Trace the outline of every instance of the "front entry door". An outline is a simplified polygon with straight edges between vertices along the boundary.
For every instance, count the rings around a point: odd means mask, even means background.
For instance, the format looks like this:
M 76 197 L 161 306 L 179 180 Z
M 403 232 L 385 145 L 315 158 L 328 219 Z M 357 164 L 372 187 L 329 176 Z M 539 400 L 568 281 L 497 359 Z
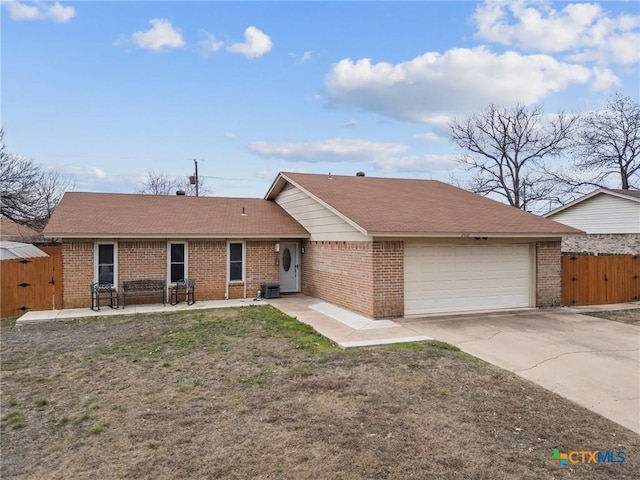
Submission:
M 279 265 L 280 292 L 299 292 L 299 277 L 298 248 L 298 244 L 294 242 L 280 242 Z

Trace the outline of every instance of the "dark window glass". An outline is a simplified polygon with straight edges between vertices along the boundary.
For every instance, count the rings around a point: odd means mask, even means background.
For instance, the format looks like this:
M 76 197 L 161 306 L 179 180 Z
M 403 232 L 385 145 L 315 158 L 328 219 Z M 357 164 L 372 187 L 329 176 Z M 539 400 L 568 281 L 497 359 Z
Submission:
M 114 273 L 115 269 L 114 260 L 114 245 L 110 244 L 100 244 L 98 247 L 98 282 L 105 282 L 114 285 Z
M 241 262 L 237 263 L 231 263 L 230 268 L 230 280 L 233 281 L 242 281 L 242 266 Z
M 182 243 L 171 243 L 170 246 L 170 283 L 174 283 L 181 279 L 185 278 L 185 245 Z
M 242 251 L 243 245 L 240 243 L 234 243 L 229 245 L 229 276 L 230 281 L 243 281 L 243 272 Z
M 283 264 L 283 268 L 285 272 L 288 272 L 291 266 L 291 254 L 289 248 L 285 248 L 284 252 L 283 253 L 283 261 L 282 259 Z
M 171 282 L 174 283 L 181 279 L 185 278 L 184 265 L 185 264 L 172 264 L 170 268 L 171 272 Z
M 230 260 L 233 262 L 241 262 L 242 260 L 242 244 L 238 243 L 234 243 L 236 244 L 230 244 Z
M 113 265 L 98 265 L 98 282 L 104 282 L 109 283 L 113 285 L 114 283 L 114 269 Z
M 98 263 L 101 265 L 105 264 L 109 264 L 114 265 L 114 246 L 110 244 L 102 244 L 98 246 L 99 250 L 99 258 Z
M 171 244 L 171 262 L 174 263 L 184 262 L 184 244 Z

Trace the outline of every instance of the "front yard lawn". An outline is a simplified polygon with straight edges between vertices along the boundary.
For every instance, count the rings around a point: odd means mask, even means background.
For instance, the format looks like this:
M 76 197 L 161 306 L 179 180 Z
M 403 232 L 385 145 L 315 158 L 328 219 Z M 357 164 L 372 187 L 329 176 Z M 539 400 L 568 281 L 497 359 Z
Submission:
M 2 391 L 1 416 L 2 479 L 123 479 L 128 478 L 179 479 L 363 479 L 368 478 L 465 479 L 640 478 L 640 436 L 618 425 L 511 374 L 440 343 L 417 343 L 347 350 L 338 349 L 310 328 L 268 306 L 234 309 L 110 317 L 18 327 L 4 321 L 1 340 Z M 549 460 L 555 448 L 562 451 L 623 451 L 627 461 L 621 464 L 570 464 L 560 467 Z

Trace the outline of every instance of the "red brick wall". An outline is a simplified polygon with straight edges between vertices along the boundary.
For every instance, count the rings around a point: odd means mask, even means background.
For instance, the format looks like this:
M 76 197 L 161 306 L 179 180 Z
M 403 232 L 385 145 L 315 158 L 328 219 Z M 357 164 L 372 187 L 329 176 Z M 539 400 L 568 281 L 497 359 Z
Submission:
M 122 240 L 118 242 L 118 288 L 121 289 L 123 282 L 132 280 L 147 279 L 167 280 L 167 242 L 163 240 Z
M 308 242 L 304 244 L 305 252 L 302 256 L 302 288 L 304 293 L 344 307 L 374 318 L 403 316 L 404 307 L 404 242 L 327 242 Z
M 276 263 L 277 253 L 275 253 L 275 241 L 246 241 L 246 264 L 245 271 L 247 287 L 246 294 L 248 298 L 254 298 L 259 288 L 260 290 L 263 283 L 278 283 L 279 279 L 279 267 Z
M 225 240 L 191 240 L 188 244 L 188 276 L 196 280 L 195 297 L 196 300 L 214 299 L 224 299 L 225 293 L 227 252 Z
M 147 279 L 167 280 L 167 242 L 163 240 L 142 240 L 122 240 L 118 242 L 118 291 L 122 293 L 122 288 L 123 282 L 132 280 Z M 128 301 L 135 304 L 152 303 L 161 303 L 161 298 L 157 293 L 146 297 L 138 297 Z
M 305 252 L 302 256 L 302 289 L 304 293 L 324 300 L 369 316 L 373 316 L 373 253 L 372 242 L 344 242 L 316 241 L 304 243 Z
M 65 308 L 73 308 L 88 307 L 91 305 L 90 286 L 94 281 L 94 241 L 65 241 L 62 246 L 63 254 L 63 304 Z
M 373 267 L 374 271 L 373 296 L 373 309 L 375 318 L 386 317 L 400 317 L 404 315 L 404 241 L 374 241 L 373 246 Z
M 561 302 L 561 241 L 551 242 L 536 242 L 536 306 L 543 307 L 559 306 Z
M 188 245 L 188 276 L 196 280 L 196 300 L 225 299 L 227 281 L 227 242 L 223 240 L 189 240 Z M 163 240 L 138 239 L 118 241 L 118 284 L 119 290 L 124 281 L 146 278 L 167 280 L 167 242 Z M 76 242 L 68 241 L 63 243 L 64 304 L 67 308 L 90 307 L 90 292 L 89 287 L 94 281 L 94 240 Z M 246 296 L 252 299 L 263 283 L 278 283 L 279 270 L 275 262 L 274 241 L 252 241 L 245 242 L 246 254 L 245 272 L 247 285 Z M 245 294 L 245 284 L 241 282 L 229 285 L 228 294 L 230 298 L 243 298 Z M 159 297 L 150 297 L 131 300 L 136 303 L 152 302 L 159 303 Z

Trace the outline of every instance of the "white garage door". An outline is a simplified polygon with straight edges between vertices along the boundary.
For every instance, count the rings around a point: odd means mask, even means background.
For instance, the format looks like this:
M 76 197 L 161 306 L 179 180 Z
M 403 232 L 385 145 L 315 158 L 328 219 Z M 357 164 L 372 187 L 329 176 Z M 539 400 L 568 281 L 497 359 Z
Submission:
M 405 281 L 405 315 L 410 315 L 526 307 L 530 307 L 531 263 L 529 245 L 486 245 L 482 246 L 450 245 L 428 245 L 405 243 L 404 277 Z

